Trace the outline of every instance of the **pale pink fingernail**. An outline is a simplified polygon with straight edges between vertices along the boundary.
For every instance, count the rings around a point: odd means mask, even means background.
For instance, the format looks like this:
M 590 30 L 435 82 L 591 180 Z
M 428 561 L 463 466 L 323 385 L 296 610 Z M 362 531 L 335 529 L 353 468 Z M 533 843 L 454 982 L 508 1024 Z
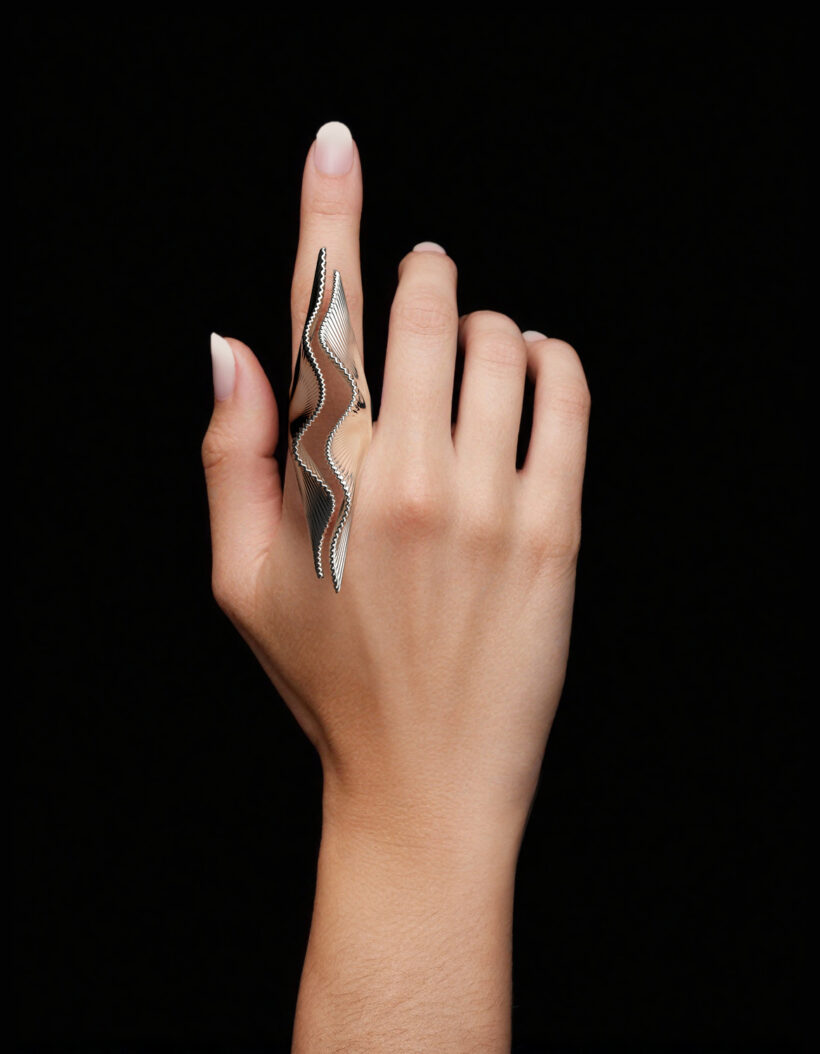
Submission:
M 444 254 L 446 254 L 446 250 L 440 245 L 431 241 L 424 241 L 414 246 L 412 251 L 417 252 L 434 252 Z
M 530 342 L 547 339 L 547 335 L 538 331 L 528 330 L 522 333 L 523 338 L 527 341 Z
M 211 335 L 211 347 L 213 374 L 214 395 L 216 400 L 222 400 L 229 397 L 233 393 L 235 382 L 236 365 L 233 352 L 227 341 L 214 331 Z
M 343 175 L 349 171 L 353 162 L 353 140 L 349 128 L 341 122 L 331 121 L 323 125 L 317 132 L 314 159 L 315 167 L 322 173 L 332 175 Z

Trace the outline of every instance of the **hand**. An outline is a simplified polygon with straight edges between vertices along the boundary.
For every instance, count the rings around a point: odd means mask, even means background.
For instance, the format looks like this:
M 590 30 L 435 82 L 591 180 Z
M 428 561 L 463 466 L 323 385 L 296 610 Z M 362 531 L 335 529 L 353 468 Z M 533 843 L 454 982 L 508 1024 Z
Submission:
M 211 511 L 214 595 L 253 650 L 320 755 L 324 774 L 325 825 L 366 846 L 369 859 L 383 848 L 417 862 L 463 852 L 474 860 L 475 846 L 505 844 L 513 861 L 535 790 L 546 741 L 564 680 L 571 621 L 589 402 L 583 369 L 568 343 L 521 331 L 513 319 L 489 310 L 458 317 L 455 262 L 428 242 L 403 257 L 391 312 L 380 413 L 356 487 L 347 559 L 340 593 L 314 570 L 304 511 L 290 454 L 282 488 L 274 451 L 279 430 L 276 400 L 257 358 L 239 340 L 214 341 L 216 404 L 202 449 Z M 363 186 L 357 145 L 341 132 L 334 147 L 331 128 L 312 145 L 304 168 L 299 242 L 292 287 L 292 366 L 304 326 L 318 251 L 326 245 L 328 268 L 341 271 L 358 347 L 362 348 L 362 298 L 358 241 Z M 532 436 L 522 470 L 515 465 L 526 374 L 535 382 Z M 457 422 L 451 425 L 456 354 L 465 355 Z
M 305 515 L 289 455 L 283 494 L 274 452 L 279 426 L 275 397 L 256 358 L 240 341 L 229 341 L 236 362 L 234 389 L 217 402 L 203 446 L 213 533 L 213 586 L 216 598 L 248 642 L 321 756 L 325 778 L 341 793 L 398 820 L 410 801 L 425 810 L 487 811 L 526 816 L 565 673 L 580 527 L 580 505 L 589 397 L 578 356 L 561 340 L 524 338 L 513 320 L 488 310 L 458 318 L 455 263 L 440 251 L 415 251 L 403 257 L 391 315 L 380 414 L 356 489 L 344 581 L 340 593 L 314 573 Z M 358 149 L 352 144 L 352 164 L 345 174 L 325 175 L 316 170 L 313 145 L 304 170 L 300 236 L 292 288 L 292 363 L 304 327 L 318 249 L 327 245 L 329 266 L 341 271 L 357 341 L 362 349 L 362 298 L 358 242 L 362 187 Z M 532 436 L 525 464 L 516 472 L 516 452 L 526 372 L 536 383 Z M 450 430 L 457 343 L 465 357 L 457 424 Z

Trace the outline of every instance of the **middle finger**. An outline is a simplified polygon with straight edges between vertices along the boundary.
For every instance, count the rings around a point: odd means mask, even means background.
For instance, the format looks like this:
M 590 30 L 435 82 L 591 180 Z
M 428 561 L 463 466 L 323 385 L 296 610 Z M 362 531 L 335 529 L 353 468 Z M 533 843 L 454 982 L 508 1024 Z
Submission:
M 391 310 L 379 421 L 379 435 L 392 436 L 405 450 L 410 446 L 429 450 L 431 445 L 444 444 L 452 451 L 451 417 L 457 344 L 458 318 L 456 291 L 457 268 L 443 250 L 428 248 L 431 243 L 421 243 L 419 248 L 406 255 L 399 266 L 399 282 Z

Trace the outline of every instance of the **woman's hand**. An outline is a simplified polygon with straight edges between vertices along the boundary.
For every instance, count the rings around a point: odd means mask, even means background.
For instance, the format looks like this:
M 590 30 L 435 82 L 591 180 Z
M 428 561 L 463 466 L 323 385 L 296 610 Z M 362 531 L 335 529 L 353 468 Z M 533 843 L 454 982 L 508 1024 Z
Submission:
M 546 738 L 563 683 L 571 618 L 589 398 L 581 363 L 572 348 L 560 341 L 522 334 L 513 319 L 488 310 L 458 318 L 455 264 L 445 253 L 428 248 L 404 256 L 391 315 L 380 413 L 356 488 L 344 581 L 339 594 L 314 572 L 305 514 L 289 455 L 283 492 L 274 453 L 279 430 L 276 401 L 259 363 L 247 347 L 231 339 L 236 383 L 221 390 L 203 446 L 213 532 L 213 588 L 218 601 L 253 648 L 280 693 L 320 753 L 326 779 L 342 794 L 389 818 L 411 803 L 422 811 L 475 810 L 526 816 L 536 784 Z M 358 240 L 363 185 L 358 152 L 351 140 L 346 158 L 344 136 L 326 175 L 316 169 L 317 143 L 309 151 L 303 177 L 300 237 L 292 289 L 292 364 L 304 326 L 318 250 L 327 245 L 329 267 L 340 269 L 359 348 L 362 344 L 362 300 Z M 524 467 L 515 468 L 526 371 L 536 383 L 532 436 Z M 457 423 L 450 430 L 457 346 L 465 356 Z M 227 355 L 216 339 L 218 371 Z
M 535 790 L 545 745 L 564 679 L 571 620 L 589 403 L 584 374 L 576 352 L 562 341 L 520 331 L 513 319 L 489 310 L 458 317 L 454 260 L 427 242 L 402 258 L 390 320 L 380 412 L 355 490 L 350 538 L 341 592 L 315 574 L 304 509 L 289 454 L 283 489 L 274 453 L 279 427 L 275 397 L 255 356 L 239 341 L 214 338 L 215 410 L 202 448 L 211 510 L 214 595 L 250 646 L 320 754 L 324 775 L 325 830 L 343 831 L 345 847 L 355 844 L 385 872 L 384 853 L 424 869 L 446 859 L 476 860 L 477 847 L 505 846 L 502 857 L 513 864 Z M 358 235 L 363 192 L 359 152 L 343 125 L 327 125 L 309 151 L 303 175 L 300 236 L 292 288 L 291 362 L 293 366 L 309 303 L 318 250 L 326 245 L 328 268 L 340 270 L 356 337 L 364 356 Z M 533 429 L 525 464 L 515 468 L 526 373 L 535 381 Z M 465 355 L 456 424 L 451 424 L 456 357 Z

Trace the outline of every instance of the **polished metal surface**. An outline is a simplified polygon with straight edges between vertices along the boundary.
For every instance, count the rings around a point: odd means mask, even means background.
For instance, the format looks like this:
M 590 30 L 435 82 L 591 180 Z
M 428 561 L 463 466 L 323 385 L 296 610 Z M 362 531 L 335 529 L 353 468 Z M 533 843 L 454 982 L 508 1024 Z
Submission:
M 372 438 L 370 399 L 361 356 L 352 327 L 340 273 L 334 270 L 329 305 L 320 323 L 319 319 L 326 292 L 327 251 L 322 247 L 318 255 L 311 299 L 294 369 L 289 412 L 291 448 L 307 522 L 317 577 L 324 578 L 323 547 L 335 514 L 339 511 L 328 543 L 331 574 L 336 593 L 340 590 L 351 528 L 355 485 Z

